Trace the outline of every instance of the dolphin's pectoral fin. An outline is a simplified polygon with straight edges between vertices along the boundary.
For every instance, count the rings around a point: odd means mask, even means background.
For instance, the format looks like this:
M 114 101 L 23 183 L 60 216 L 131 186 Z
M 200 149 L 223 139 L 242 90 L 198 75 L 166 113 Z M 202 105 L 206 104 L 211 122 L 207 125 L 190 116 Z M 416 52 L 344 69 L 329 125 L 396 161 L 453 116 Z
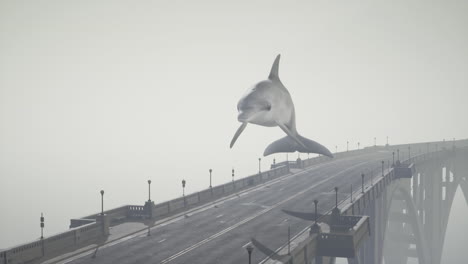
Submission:
M 281 123 L 277 121 L 276 120 L 276 124 L 290 137 L 298 144 L 304 148 L 307 148 L 301 141 L 297 136 L 297 135 L 292 133 L 288 127 Z
M 232 148 L 235 143 L 237 139 L 246 127 L 248 123 L 247 122 L 243 122 L 236 132 L 232 140 L 231 139 L 230 148 Z

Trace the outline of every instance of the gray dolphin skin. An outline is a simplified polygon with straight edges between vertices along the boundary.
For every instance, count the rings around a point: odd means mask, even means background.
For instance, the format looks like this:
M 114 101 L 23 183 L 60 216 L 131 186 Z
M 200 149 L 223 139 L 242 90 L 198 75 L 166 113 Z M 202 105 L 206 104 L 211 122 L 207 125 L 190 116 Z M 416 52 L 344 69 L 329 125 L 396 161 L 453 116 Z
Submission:
M 270 127 L 278 126 L 288 135 L 272 143 L 264 150 L 264 157 L 274 153 L 287 152 L 315 153 L 333 157 L 332 153 L 325 147 L 314 141 L 303 137 L 296 131 L 295 114 L 295 108 L 289 93 L 280 80 L 278 75 L 280 56 L 278 54 L 274 62 L 267 80 L 260 81 L 251 88 L 242 96 L 237 105 L 238 111 L 238 121 L 242 123 L 236 132 L 230 144 L 230 148 L 232 148 L 237 139 L 249 123 Z

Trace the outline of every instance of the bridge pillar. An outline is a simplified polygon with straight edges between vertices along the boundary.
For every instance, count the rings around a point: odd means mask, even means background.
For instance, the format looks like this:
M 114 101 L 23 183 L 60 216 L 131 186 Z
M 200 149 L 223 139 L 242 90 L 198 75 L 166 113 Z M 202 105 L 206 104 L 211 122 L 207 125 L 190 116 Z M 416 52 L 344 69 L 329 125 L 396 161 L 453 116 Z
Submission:
M 153 211 L 154 205 L 155 207 L 154 201 L 146 201 L 144 206 L 146 213 L 150 219 L 153 219 L 154 217 L 154 209 Z
M 107 214 L 102 215 L 101 213 L 97 218 L 97 222 L 101 224 L 102 232 L 103 235 L 105 236 L 109 235 L 109 229 L 110 223 L 109 218 Z

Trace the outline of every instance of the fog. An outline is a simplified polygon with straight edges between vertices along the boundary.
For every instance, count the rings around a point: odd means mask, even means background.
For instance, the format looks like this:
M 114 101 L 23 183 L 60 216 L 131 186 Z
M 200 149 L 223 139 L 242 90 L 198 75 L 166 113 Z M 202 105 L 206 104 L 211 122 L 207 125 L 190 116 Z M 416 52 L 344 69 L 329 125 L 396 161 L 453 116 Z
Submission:
M 147 198 L 147 180 L 152 179 L 152 199 L 157 202 L 182 196 L 181 179 L 187 180 L 186 194 L 209 186 L 208 169 L 213 168 L 213 186 L 231 180 L 231 169 L 235 168 L 237 179 L 258 171 L 258 160 L 266 146 L 285 135 L 280 129 L 249 125 L 232 148 L 228 145 L 238 126 L 236 104 L 245 90 L 260 80 L 266 79 L 275 56 L 282 54 L 278 75 L 290 92 L 296 108 L 297 125 L 301 135 L 319 142 L 333 152 L 345 150 L 347 140 L 351 149 L 373 145 L 375 136 L 378 144 L 395 144 L 467 137 L 468 59 L 468 3 L 461 1 L 362 1 L 358 3 L 328 3 L 259 1 L 1 1 L 0 8 L 0 249 L 40 237 L 39 218 L 42 211 L 46 219 L 45 236 L 67 229 L 69 219 L 100 211 L 100 190 L 105 189 L 105 209 L 127 204 L 142 204 Z M 278 161 L 287 158 L 284 154 L 262 158 L 262 169 L 266 169 L 275 157 Z

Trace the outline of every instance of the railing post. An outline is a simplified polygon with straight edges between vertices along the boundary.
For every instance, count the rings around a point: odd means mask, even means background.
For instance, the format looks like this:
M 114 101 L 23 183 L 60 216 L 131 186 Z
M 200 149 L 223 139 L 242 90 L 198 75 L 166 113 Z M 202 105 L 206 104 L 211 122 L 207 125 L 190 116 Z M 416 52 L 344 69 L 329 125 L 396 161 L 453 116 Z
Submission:
M 364 193 L 364 173 L 361 174 L 362 180 L 362 193 Z

